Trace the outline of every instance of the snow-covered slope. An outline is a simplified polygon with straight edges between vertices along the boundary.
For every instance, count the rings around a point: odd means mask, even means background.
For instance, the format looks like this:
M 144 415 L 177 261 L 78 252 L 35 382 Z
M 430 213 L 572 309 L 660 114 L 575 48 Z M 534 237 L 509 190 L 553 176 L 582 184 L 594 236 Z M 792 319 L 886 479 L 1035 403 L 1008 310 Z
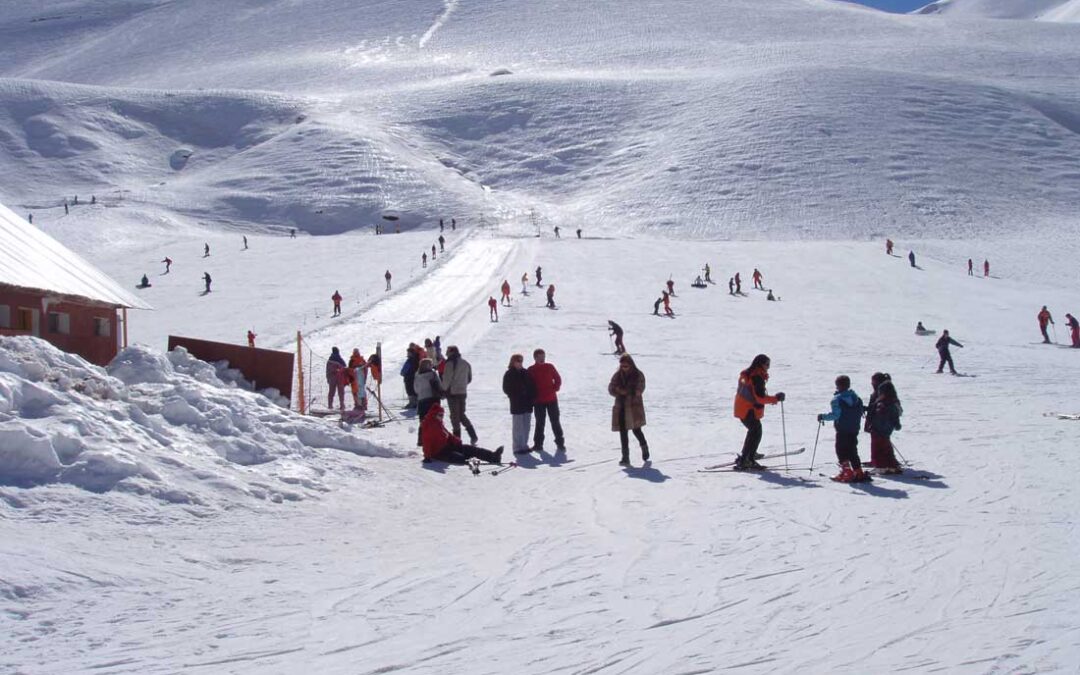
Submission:
M 1053 22 L 1080 22 L 1080 1 L 1076 0 L 937 0 L 914 12 L 918 14 L 939 14 L 952 17 L 975 17 L 1009 19 L 1030 19 Z

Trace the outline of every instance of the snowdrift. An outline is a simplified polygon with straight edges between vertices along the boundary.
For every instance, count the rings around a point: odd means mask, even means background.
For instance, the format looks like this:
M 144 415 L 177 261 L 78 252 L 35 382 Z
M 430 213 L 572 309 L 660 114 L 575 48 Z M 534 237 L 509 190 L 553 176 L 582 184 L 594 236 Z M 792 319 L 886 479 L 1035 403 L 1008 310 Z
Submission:
M 938 0 L 912 12 L 916 14 L 938 14 L 949 17 L 1015 19 L 1038 20 L 1052 22 L 1080 22 L 1080 0 Z
M 127 493 L 179 504 L 219 506 L 232 500 L 301 500 L 326 490 L 316 458 L 318 449 L 333 449 L 366 456 L 395 456 L 392 452 L 319 421 L 295 415 L 264 396 L 244 390 L 220 377 L 217 369 L 179 350 L 163 355 L 138 346 L 123 350 L 106 371 L 33 337 L 5 337 L 0 341 L 0 485 L 27 487 L 63 484 L 98 493 Z M 50 498 L 42 490 L 10 491 L 0 488 L 0 495 L 15 506 Z

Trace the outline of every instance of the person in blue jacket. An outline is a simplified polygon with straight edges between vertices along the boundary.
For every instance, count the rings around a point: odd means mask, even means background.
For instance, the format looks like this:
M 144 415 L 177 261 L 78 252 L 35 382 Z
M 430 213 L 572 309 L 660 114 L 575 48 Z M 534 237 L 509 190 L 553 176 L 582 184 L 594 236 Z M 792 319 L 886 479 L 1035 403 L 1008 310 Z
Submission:
M 858 436 L 865 407 L 861 399 L 851 388 L 850 378 L 844 374 L 835 379 L 836 391 L 832 400 L 830 412 L 818 415 L 817 419 L 820 424 L 832 420 L 836 433 L 835 448 L 841 471 L 833 480 L 844 482 L 861 482 L 870 480 L 870 476 L 863 471 L 858 452 Z

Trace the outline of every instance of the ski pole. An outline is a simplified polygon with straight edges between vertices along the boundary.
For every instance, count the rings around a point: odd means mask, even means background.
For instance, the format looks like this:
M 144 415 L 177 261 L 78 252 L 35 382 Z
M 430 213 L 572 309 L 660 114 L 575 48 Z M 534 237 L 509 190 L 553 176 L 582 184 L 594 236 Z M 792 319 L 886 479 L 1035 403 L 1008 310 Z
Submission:
M 788 451 L 786 439 L 786 425 L 784 408 L 784 404 L 783 400 L 780 401 L 782 425 L 783 442 L 785 462 L 785 471 L 788 467 L 788 457 L 787 455 Z
M 1051 323 L 1054 336 L 1054 343 L 1057 343 L 1056 328 L 1056 323 Z
M 900 452 L 896 445 L 890 441 L 891 446 L 894 452 L 899 455 L 904 464 L 910 466 L 910 463 L 906 459 Z
M 820 421 L 817 426 L 817 431 L 815 435 L 815 439 L 811 462 L 809 472 L 812 473 L 814 467 L 816 456 L 816 452 L 820 435 L 820 431 L 823 425 Z

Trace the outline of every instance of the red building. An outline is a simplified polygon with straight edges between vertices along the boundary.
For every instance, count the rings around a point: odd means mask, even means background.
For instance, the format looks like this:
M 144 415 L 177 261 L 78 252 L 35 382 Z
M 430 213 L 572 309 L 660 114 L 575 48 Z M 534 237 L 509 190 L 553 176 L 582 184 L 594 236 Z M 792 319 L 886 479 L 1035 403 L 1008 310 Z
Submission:
M 32 335 L 46 340 L 62 350 L 79 355 L 96 365 L 107 365 L 126 342 L 126 312 L 128 308 L 152 309 L 82 258 L 0 204 L 0 335 Z

